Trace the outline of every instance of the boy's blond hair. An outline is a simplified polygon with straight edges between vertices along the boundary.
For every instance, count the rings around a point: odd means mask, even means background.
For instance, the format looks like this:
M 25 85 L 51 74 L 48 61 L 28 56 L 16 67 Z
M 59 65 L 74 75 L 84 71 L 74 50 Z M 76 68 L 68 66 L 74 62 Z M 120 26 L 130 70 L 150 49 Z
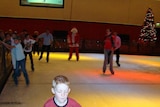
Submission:
M 62 75 L 59 75 L 57 76 L 53 79 L 52 84 L 53 88 L 57 87 L 55 86 L 62 83 L 65 84 L 69 86 L 70 83 L 67 77 Z

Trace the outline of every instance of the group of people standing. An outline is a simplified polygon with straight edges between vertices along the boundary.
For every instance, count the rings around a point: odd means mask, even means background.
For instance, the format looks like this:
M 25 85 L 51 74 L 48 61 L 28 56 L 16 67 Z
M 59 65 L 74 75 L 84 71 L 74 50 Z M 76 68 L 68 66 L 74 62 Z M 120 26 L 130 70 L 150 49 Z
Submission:
M 34 36 L 29 35 L 26 31 L 23 32 L 24 36 L 24 39 L 20 38 L 16 33 L 11 33 L 11 31 L 9 31 L 6 35 L 6 39 L 0 41 L 5 47 L 11 50 L 12 61 L 14 73 L 13 76 L 15 84 L 18 85 L 18 80 L 17 78 L 20 74 L 19 68 L 20 68 L 24 75 L 27 86 L 30 83 L 28 75 L 26 69 L 26 59 L 27 55 L 29 55 L 31 63 L 31 68 L 33 72 L 34 70 L 34 65 L 33 61 L 32 52 L 35 53 L 35 48 L 39 56 L 39 49 L 38 43 L 39 39 L 43 38 L 42 45 L 41 54 L 39 58 L 40 61 L 43 57 L 43 54 L 46 48 L 47 53 L 46 60 L 48 63 L 49 61 L 49 56 L 50 48 L 53 43 L 53 37 L 47 28 L 46 32 L 42 33 L 40 36 L 38 31 L 34 32 Z M 64 106 L 69 107 L 67 106 L 81 107 L 81 106 L 77 101 L 67 96 L 70 92 L 69 82 L 68 78 L 62 75 L 58 75 L 53 79 L 52 84 L 51 92 L 55 95 L 54 96 L 50 98 L 45 102 L 44 107 L 57 107 Z M 113 55 L 115 52 L 116 56 L 116 60 L 117 66 L 121 67 L 119 61 L 120 55 L 119 51 L 120 53 L 121 40 L 119 36 L 118 36 L 116 31 L 112 33 L 111 29 L 106 29 L 106 33 L 104 39 L 104 57 L 103 70 L 103 74 L 105 74 L 107 67 L 108 63 L 110 65 L 109 67 L 111 74 L 115 75 L 114 74 L 113 65 Z M 73 52 L 77 53 L 76 54 L 76 60 L 79 61 L 79 46 L 80 38 L 78 33 L 78 29 L 74 26 L 69 32 L 67 36 L 67 41 L 69 48 L 69 55 L 68 60 L 70 61 L 72 57 Z M 33 51 L 32 49 L 33 46 Z
M 114 74 L 113 65 L 113 55 L 115 52 L 116 56 L 116 63 L 119 68 L 120 66 L 119 60 L 120 58 L 120 51 L 121 43 L 121 39 L 118 35 L 117 32 L 112 32 L 112 30 L 110 29 L 106 29 L 106 32 L 104 40 L 104 57 L 103 70 L 102 70 L 104 75 L 105 74 L 107 67 L 108 63 L 110 65 L 109 67 L 111 74 L 115 75 Z M 75 27 L 73 27 L 67 37 L 67 41 L 69 45 L 69 56 L 68 60 L 70 60 L 72 57 L 72 53 L 75 52 L 76 54 L 77 62 L 79 59 L 79 42 L 80 40 L 77 28 Z
M 76 53 L 76 60 L 79 61 L 79 45 L 80 39 L 78 31 L 79 30 L 75 27 L 73 27 L 68 33 L 67 37 L 67 41 L 69 49 L 69 55 L 68 60 L 70 61 L 74 52 Z M 40 55 L 39 59 L 40 61 L 43 57 L 43 53 L 46 49 L 47 52 L 47 56 L 46 59 L 47 63 L 49 60 L 49 56 L 51 45 L 53 45 L 53 35 L 48 31 L 50 30 L 45 30 L 47 31 L 39 35 L 36 39 L 37 42 L 39 40 L 37 39 L 43 38 L 43 43 L 41 51 L 41 55 Z
M 32 54 L 32 47 L 37 41 L 32 38 L 31 35 L 30 36 L 26 30 L 24 30 L 19 34 L 16 33 L 18 32 L 13 32 L 10 28 L 9 31 L 5 33 L 5 38 L 3 38 L 0 42 L 1 43 L 7 48 L 10 50 L 11 50 L 12 63 L 13 67 L 13 71 L 14 71 L 12 76 L 16 85 L 18 85 L 18 76 L 20 76 L 21 71 L 22 71 L 25 78 L 26 84 L 27 85 L 29 85 L 29 79 L 28 74 L 26 68 L 26 59 L 28 54 L 30 59 L 31 64 L 31 68 L 33 72 L 34 70 L 34 66 Z M 40 36 L 37 37 L 41 38 Z M 43 55 L 43 52 L 42 53 Z
M 26 84 L 28 85 L 29 84 L 29 80 L 25 65 L 26 61 L 27 55 L 29 55 L 31 66 L 32 71 L 34 71 L 35 70 L 34 65 L 32 54 L 33 53 L 35 53 L 35 49 L 37 52 L 39 56 L 39 40 L 43 38 L 42 43 L 41 53 L 39 59 L 40 61 L 43 57 L 43 54 L 45 50 L 47 53 L 46 60 L 47 64 L 49 61 L 49 57 L 50 49 L 53 43 L 53 36 L 47 28 L 46 31 L 43 33 L 39 34 L 38 30 L 34 32 L 34 35 L 30 36 L 26 30 L 25 30 L 22 32 L 20 36 L 18 36 L 17 32 L 12 32 L 12 30 L 9 30 L 6 34 L 7 39 L 3 41 L 0 42 L 9 49 L 11 50 L 12 61 L 13 67 L 13 72 L 14 70 L 13 76 L 16 86 L 18 83 L 17 77 L 20 75 L 20 71 L 19 68 L 21 69 L 23 73 L 26 80 Z M 103 74 L 105 74 L 107 67 L 108 63 L 110 66 L 109 68 L 111 73 L 114 74 L 113 65 L 113 54 L 116 53 L 116 62 L 119 67 L 120 65 L 119 60 L 120 56 L 119 53 L 119 49 L 121 45 L 121 40 L 119 36 L 118 37 L 116 32 L 112 33 L 111 29 L 106 29 L 106 32 L 104 40 L 104 57 L 103 70 Z M 79 30 L 75 27 L 73 27 L 68 33 L 67 37 L 67 41 L 69 49 L 69 55 L 68 60 L 70 61 L 72 57 L 73 52 L 75 52 L 77 62 L 78 60 L 79 62 L 79 47 L 80 37 L 78 31 Z M 8 44 L 7 41 L 10 41 Z
M 29 84 L 29 80 L 28 75 L 26 69 L 26 59 L 28 55 L 29 55 L 31 66 L 32 71 L 35 71 L 34 64 L 32 53 L 35 54 L 36 50 L 39 56 L 39 40 L 42 40 L 42 44 L 41 53 L 39 59 L 40 61 L 43 57 L 43 54 L 45 50 L 47 53 L 46 60 L 47 64 L 49 61 L 49 57 L 50 49 L 53 43 L 53 36 L 48 29 L 43 33 L 39 34 L 38 30 L 34 32 L 34 35 L 30 35 L 27 31 L 28 30 L 23 30 L 19 35 L 17 32 L 13 32 L 12 29 L 9 29 L 5 34 L 4 32 L 3 38 L 1 35 L 1 39 L 0 43 L 2 44 L 11 51 L 12 60 L 13 70 L 14 72 L 12 76 L 14 79 L 15 84 L 18 85 L 18 76 L 20 76 L 21 71 L 23 72 L 26 82 L 27 86 Z M 69 51 L 69 56 L 68 60 L 71 60 L 72 56 L 72 54 L 75 50 L 76 53 L 77 61 L 79 60 L 79 37 L 77 28 L 72 28 L 69 32 L 67 36 L 67 39 L 69 47 L 70 53 Z M 3 33 L 2 30 L 1 33 Z
M 13 72 L 14 70 L 13 77 L 14 81 L 17 86 L 18 84 L 18 76 L 20 76 L 20 72 L 19 68 L 21 68 L 22 71 L 25 78 L 26 84 L 27 85 L 29 85 L 30 81 L 29 82 L 28 74 L 26 70 L 25 56 L 24 52 L 20 39 L 20 37 L 15 34 L 11 34 L 13 35 L 7 33 L 6 35 L 8 36 L 8 40 L 6 41 L 9 41 L 9 35 L 10 37 L 11 44 L 8 44 L 8 42 L 2 41 L 1 42 L 5 47 L 11 50 L 12 61 L 13 67 Z

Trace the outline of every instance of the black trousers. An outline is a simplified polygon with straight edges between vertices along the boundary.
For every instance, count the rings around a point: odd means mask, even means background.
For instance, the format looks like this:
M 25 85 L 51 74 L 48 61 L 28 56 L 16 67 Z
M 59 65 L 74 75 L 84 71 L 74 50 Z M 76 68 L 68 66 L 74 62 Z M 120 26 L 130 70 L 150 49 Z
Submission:
M 25 61 L 27 57 L 28 54 L 30 59 L 31 64 L 31 68 L 34 68 L 33 58 L 32 55 L 32 51 L 30 52 L 24 52 L 25 56 Z
M 42 48 L 40 58 L 44 57 L 43 56 L 43 54 L 46 50 L 47 54 L 47 55 L 46 59 L 48 63 L 50 50 L 51 45 L 43 45 Z
M 39 46 L 37 42 L 34 44 L 33 45 L 32 49 L 33 47 L 32 51 L 33 49 L 33 55 L 34 53 L 35 55 L 36 51 L 39 56 Z
M 116 62 L 119 63 L 120 53 L 120 48 L 119 48 L 115 50 L 116 58 Z

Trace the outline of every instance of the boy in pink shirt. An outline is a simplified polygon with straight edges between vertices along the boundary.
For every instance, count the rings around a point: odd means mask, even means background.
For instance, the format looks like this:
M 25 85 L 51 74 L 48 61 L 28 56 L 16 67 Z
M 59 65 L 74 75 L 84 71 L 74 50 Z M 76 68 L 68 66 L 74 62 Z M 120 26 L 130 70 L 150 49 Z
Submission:
M 68 95 L 70 91 L 69 84 L 70 84 L 68 78 L 62 75 L 58 75 L 60 76 L 56 76 L 52 82 L 52 86 L 51 90 L 54 95 L 55 96 L 49 99 L 45 102 L 44 107 L 80 107 L 82 106 L 73 99 L 68 97 Z

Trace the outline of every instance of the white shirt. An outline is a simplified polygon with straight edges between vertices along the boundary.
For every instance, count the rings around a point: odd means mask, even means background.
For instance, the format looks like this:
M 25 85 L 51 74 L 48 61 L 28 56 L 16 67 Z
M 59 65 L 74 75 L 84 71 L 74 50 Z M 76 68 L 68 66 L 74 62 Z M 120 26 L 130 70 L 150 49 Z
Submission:
M 26 40 L 28 39 L 24 39 L 24 43 L 25 47 L 24 45 L 24 51 L 27 52 L 31 52 L 32 50 L 32 46 L 35 42 L 35 40 L 31 39 Z
M 121 46 L 121 39 L 118 35 L 117 37 L 116 35 L 115 44 L 116 49 L 120 48 Z

